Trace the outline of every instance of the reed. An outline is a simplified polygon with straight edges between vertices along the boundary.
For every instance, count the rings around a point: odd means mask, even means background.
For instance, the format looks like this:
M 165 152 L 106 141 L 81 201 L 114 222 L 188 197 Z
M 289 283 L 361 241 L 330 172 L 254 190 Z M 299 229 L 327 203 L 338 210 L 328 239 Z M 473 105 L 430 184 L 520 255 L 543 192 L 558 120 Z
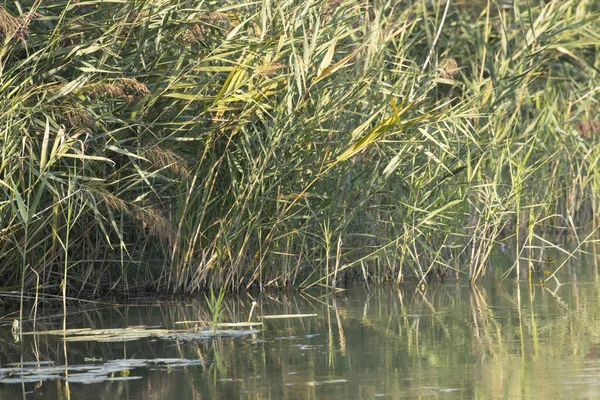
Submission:
M 430 277 L 463 276 L 474 282 L 482 278 L 501 240 L 514 256 L 517 277 L 528 264 L 520 262 L 553 247 L 572 252 L 554 240 L 556 232 L 568 231 L 582 250 L 581 240 L 594 241 L 600 186 L 597 105 L 599 1 L 500 2 L 377 1 L 370 3 L 354 0 L 252 2 L 175 0 L 132 0 L 127 2 L 33 1 L 0 6 L 0 188 L 0 275 L 4 286 L 49 293 L 99 295 L 111 290 L 147 287 L 162 291 L 187 292 L 266 286 L 334 286 L 345 278 L 400 282 L 413 276 L 424 284 Z

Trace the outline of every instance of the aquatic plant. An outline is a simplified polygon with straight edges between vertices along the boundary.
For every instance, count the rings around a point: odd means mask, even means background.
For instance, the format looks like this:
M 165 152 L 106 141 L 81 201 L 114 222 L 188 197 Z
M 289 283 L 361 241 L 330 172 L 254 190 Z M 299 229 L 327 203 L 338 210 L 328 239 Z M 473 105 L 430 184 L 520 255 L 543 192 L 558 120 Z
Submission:
M 597 91 L 599 2 L 566 0 L 539 2 L 442 2 L 377 0 L 373 2 L 350 0 L 256 2 L 173 0 L 136 0 L 125 2 L 33 1 L 0 6 L 0 190 L 0 275 L 5 288 L 94 297 L 112 290 L 149 286 L 154 290 L 182 292 L 251 286 L 334 286 L 345 278 L 397 282 L 413 276 L 423 283 L 433 276 L 463 275 L 475 282 L 484 275 L 492 253 L 502 239 L 513 256 L 516 276 L 547 248 L 571 253 L 554 238 L 565 231 L 576 240 L 597 227 L 600 147 L 598 143 Z
M 210 325 L 213 330 L 216 330 L 217 326 L 222 322 L 223 311 L 223 301 L 225 296 L 225 292 L 222 288 L 216 296 L 212 288 L 210 291 L 210 297 L 205 296 L 207 306 L 210 311 L 211 315 L 211 320 Z

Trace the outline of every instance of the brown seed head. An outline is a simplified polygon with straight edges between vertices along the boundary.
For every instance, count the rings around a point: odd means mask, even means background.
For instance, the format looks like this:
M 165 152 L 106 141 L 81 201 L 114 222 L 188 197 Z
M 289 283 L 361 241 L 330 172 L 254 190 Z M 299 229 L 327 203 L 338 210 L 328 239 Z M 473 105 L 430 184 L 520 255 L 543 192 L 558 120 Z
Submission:
M 445 79 L 451 79 L 456 77 L 459 73 L 459 66 L 457 62 L 454 58 L 444 58 L 439 61 L 440 76 Z

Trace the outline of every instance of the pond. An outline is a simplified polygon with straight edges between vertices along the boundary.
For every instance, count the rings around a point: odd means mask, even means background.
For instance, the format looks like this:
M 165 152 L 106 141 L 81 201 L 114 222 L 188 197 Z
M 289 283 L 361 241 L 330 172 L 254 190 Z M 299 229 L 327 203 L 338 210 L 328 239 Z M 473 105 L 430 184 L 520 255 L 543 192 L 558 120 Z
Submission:
M 493 280 L 478 288 L 459 282 L 434 283 L 423 289 L 408 285 L 401 288 L 359 285 L 334 294 L 318 291 L 287 293 L 265 293 L 258 299 L 252 320 L 259 321 L 258 316 L 290 314 L 317 314 L 297 318 L 263 319 L 264 325 L 242 328 L 239 335 L 220 338 L 152 334 L 142 338 L 130 337 L 128 341 L 66 340 L 60 335 L 23 335 L 23 342 L 15 345 L 8 325 L 1 329 L 2 340 L 0 398 L 89 399 L 304 399 L 443 398 L 447 399 L 540 398 L 597 398 L 600 393 L 600 282 L 591 272 L 582 277 L 571 271 L 562 275 L 561 284 L 553 280 L 542 286 L 512 279 L 501 282 Z M 176 322 L 195 320 L 209 321 L 211 316 L 200 296 L 196 299 L 124 306 L 106 306 L 72 312 L 68 318 L 68 327 L 102 329 L 145 325 L 148 329 L 204 331 L 192 324 Z M 224 301 L 221 315 L 224 322 L 247 321 L 253 300 L 249 295 Z M 37 320 L 35 330 L 40 331 L 61 328 L 62 318 L 48 316 Z M 18 360 L 41 363 L 18 365 Z M 33 329 L 29 323 L 23 330 Z

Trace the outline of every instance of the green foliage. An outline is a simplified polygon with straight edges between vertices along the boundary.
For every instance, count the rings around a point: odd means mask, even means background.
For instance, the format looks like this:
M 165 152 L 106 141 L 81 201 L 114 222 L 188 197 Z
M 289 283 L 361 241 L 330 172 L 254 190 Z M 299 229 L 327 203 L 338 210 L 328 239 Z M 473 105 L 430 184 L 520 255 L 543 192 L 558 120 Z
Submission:
M 206 303 L 210 311 L 211 317 L 211 326 L 213 330 L 216 330 L 218 324 L 222 322 L 223 308 L 223 302 L 225 294 L 225 291 L 221 289 L 216 297 L 214 292 L 211 288 L 210 293 L 210 297 L 205 297 Z
M 93 295 L 117 288 L 144 285 L 175 292 L 192 292 L 208 288 L 326 284 L 356 270 L 367 279 L 402 281 L 407 274 L 421 279 L 450 270 L 476 280 L 484 274 L 489 254 L 500 239 L 515 236 L 514 255 L 518 261 L 525 250 L 547 247 L 541 231 L 558 227 L 577 233 L 596 217 L 600 182 L 597 107 L 599 1 L 479 2 L 376 1 L 341 0 L 240 2 L 228 0 L 133 0 L 125 2 L 64 1 L 11 3 L 0 9 L 0 188 L 0 273 L 5 284 L 33 288 L 39 275 L 42 291 L 57 292 L 63 280 L 71 292 L 91 291 Z

